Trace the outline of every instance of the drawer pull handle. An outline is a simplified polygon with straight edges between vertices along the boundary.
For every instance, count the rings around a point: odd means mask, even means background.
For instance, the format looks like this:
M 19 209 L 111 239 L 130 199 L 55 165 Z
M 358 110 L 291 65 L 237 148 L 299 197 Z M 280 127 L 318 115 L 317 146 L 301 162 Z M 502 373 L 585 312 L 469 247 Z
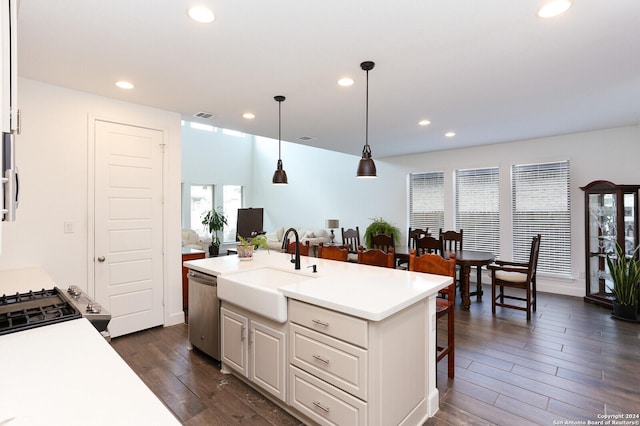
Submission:
M 242 324 L 240 332 L 241 334 L 241 341 L 244 341 L 245 339 L 245 326 L 243 325 Z
M 328 327 L 329 325 L 329 323 L 325 322 L 322 321 L 317 319 L 313 319 L 312 322 L 316 324 L 321 326 Z
M 316 401 L 312 401 L 313 405 L 319 408 L 324 411 L 324 412 L 329 413 L 330 410 L 329 407 L 326 407 L 324 406 L 320 403 Z
M 312 357 L 317 360 L 323 362 L 323 363 L 328 365 L 330 361 L 329 360 L 322 357 L 314 354 Z

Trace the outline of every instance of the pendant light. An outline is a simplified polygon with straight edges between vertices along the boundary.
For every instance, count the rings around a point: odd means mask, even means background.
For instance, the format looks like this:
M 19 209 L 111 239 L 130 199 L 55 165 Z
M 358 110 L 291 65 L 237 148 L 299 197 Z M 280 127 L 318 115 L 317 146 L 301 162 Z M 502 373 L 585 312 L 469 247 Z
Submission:
M 285 100 L 285 96 L 275 96 L 274 98 L 278 103 L 278 110 L 279 108 L 278 117 L 278 132 L 279 154 L 277 164 L 277 168 L 273 176 L 272 183 L 280 185 L 288 184 L 287 176 L 282 164 L 281 155 L 281 103 Z
M 362 70 L 366 71 L 367 78 L 366 85 L 366 123 L 365 144 L 362 153 L 362 157 L 359 163 L 356 177 L 361 178 L 373 178 L 377 177 L 375 164 L 371 156 L 371 150 L 368 141 L 368 103 L 369 105 L 368 96 L 368 88 L 369 84 L 368 82 L 369 78 L 368 77 L 369 71 L 373 69 L 375 65 L 375 63 L 371 61 L 365 61 L 360 64 Z

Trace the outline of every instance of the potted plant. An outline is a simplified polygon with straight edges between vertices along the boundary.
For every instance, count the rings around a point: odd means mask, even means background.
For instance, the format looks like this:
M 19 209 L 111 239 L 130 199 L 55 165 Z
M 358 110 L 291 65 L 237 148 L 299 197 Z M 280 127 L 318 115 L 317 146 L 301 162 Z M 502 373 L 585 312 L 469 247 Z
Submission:
M 253 257 L 253 250 L 261 247 L 266 248 L 269 252 L 269 248 L 265 234 L 260 234 L 254 236 L 248 240 L 243 237 L 239 235 L 238 236 L 239 243 L 237 249 L 238 256 L 240 260 L 251 260 Z
M 371 235 L 377 235 L 384 234 L 389 236 L 393 236 L 395 242 L 397 243 L 400 238 L 400 229 L 381 218 L 374 218 L 372 223 L 366 228 L 365 233 L 365 245 L 369 248 L 372 246 L 371 241 Z
M 634 251 L 628 256 L 620 245 L 616 243 L 616 255 L 615 259 L 607 255 L 607 264 L 613 283 L 611 290 L 615 298 L 613 302 L 613 316 L 617 318 L 632 320 L 637 320 L 638 298 L 638 287 L 640 280 L 640 259 L 636 256 L 640 246 L 636 247 Z
M 223 212 L 221 206 L 216 210 L 209 210 L 203 218 L 202 223 L 205 227 L 205 230 L 212 234 L 212 239 L 211 243 L 209 247 L 209 252 L 211 256 L 217 256 L 219 253 L 220 240 L 218 237 L 218 231 L 222 230 L 225 225 L 227 225 L 227 219 Z

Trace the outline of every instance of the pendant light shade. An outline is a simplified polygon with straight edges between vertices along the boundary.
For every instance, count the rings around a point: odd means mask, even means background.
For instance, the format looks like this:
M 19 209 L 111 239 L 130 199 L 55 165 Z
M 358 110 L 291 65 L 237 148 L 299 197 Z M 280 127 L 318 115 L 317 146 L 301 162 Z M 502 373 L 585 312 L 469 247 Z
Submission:
M 366 85 L 366 123 L 365 144 L 362 153 L 362 157 L 359 163 L 356 177 L 361 178 L 373 178 L 377 177 L 376 167 L 371 154 L 371 150 L 368 141 L 368 106 L 369 102 L 368 97 L 368 77 L 369 71 L 373 69 L 376 63 L 369 61 L 361 62 L 361 68 L 365 71 L 367 76 Z
M 272 183 L 281 185 L 288 184 L 287 174 L 283 168 L 283 164 L 281 158 L 281 103 L 285 100 L 285 96 L 275 96 L 274 98 L 278 103 L 278 140 L 279 152 L 276 171 L 275 171 L 272 179 Z

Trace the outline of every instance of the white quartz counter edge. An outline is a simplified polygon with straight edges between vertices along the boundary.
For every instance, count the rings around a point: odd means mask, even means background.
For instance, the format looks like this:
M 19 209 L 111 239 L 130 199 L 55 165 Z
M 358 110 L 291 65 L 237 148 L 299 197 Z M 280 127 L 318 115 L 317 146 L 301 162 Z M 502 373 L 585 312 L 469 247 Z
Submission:
M 86 319 L 82 318 L 0 336 L 0 375 L 2 382 L 0 389 L 0 424 L 9 426 L 16 425 L 141 425 L 179 425 L 180 423 Z
M 289 255 L 272 251 L 257 251 L 252 261 L 239 261 L 237 256 L 224 256 L 184 262 L 184 266 L 197 271 L 217 276 L 266 267 L 276 268 L 309 276 L 310 279 L 282 287 L 278 290 L 287 297 L 373 321 L 380 321 L 423 299 L 434 295 L 441 289 L 449 285 L 453 281 L 450 277 L 342 262 L 319 259 L 312 257 L 301 257 L 301 271 L 295 271 Z M 310 267 L 316 264 L 318 273 L 313 274 Z

